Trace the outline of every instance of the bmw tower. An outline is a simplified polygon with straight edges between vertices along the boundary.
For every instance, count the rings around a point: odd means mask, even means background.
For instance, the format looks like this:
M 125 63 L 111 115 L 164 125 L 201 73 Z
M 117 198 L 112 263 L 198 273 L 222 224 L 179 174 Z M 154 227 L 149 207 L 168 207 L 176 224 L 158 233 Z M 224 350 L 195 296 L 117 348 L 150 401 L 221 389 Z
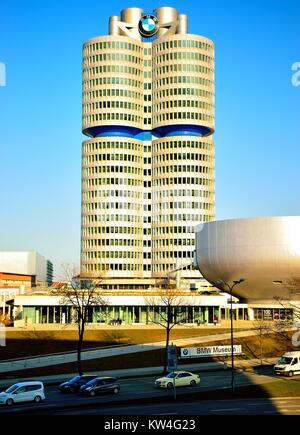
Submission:
M 83 133 L 89 138 L 83 142 L 82 153 L 81 276 L 103 277 L 109 289 L 147 289 L 175 270 L 181 270 L 181 285 L 190 288 L 206 283 L 198 271 L 192 266 L 195 247 L 195 226 L 215 219 L 215 154 L 212 136 L 214 132 L 214 43 L 205 37 L 188 33 L 188 17 L 171 7 L 160 7 L 150 14 L 138 8 L 125 8 L 119 16 L 111 16 L 109 22 L 109 34 L 88 40 L 83 46 Z

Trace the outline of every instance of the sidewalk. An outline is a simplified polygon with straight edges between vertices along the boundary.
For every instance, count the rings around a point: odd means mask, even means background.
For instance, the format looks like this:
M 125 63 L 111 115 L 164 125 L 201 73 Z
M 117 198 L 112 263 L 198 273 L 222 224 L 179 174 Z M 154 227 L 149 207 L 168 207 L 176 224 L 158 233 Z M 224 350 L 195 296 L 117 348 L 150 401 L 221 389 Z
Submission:
M 163 369 L 162 365 L 157 367 L 152 367 L 128 369 L 122 369 L 88 373 L 92 375 L 115 377 L 121 379 L 161 375 Z M 225 365 L 224 363 L 220 362 L 203 363 L 199 362 L 200 363 L 186 364 L 178 364 L 178 370 L 183 370 L 195 372 L 210 371 L 219 370 L 223 371 L 231 368 L 230 364 Z M 39 377 L 38 380 L 42 382 L 46 385 L 54 385 L 60 383 L 79 374 L 77 373 L 70 373 L 70 374 L 46 376 Z M 260 365 L 260 360 L 256 359 L 250 360 L 235 360 L 235 369 L 240 370 L 250 370 Z M 4 380 L 0 380 L 0 387 L 3 388 L 8 387 L 16 382 L 28 381 L 28 378 L 16 378 L 18 379 Z M 277 362 L 278 358 L 263 359 L 264 365 L 273 365 Z
M 38 368 L 73 362 L 77 360 L 77 352 L 70 352 L 64 354 L 43 356 L 17 360 L 12 360 L 0 362 L 0 373 L 6 373 L 31 368 Z M 118 356 L 128 354 L 151 351 L 161 349 L 165 347 L 165 341 L 161 341 L 159 342 L 135 345 L 131 345 L 108 348 L 101 348 L 82 352 L 82 360 L 90 360 Z M 179 347 L 187 347 L 201 343 L 209 343 L 211 342 L 230 339 L 230 333 L 221 333 L 213 335 L 179 339 L 171 341 Z M 235 339 L 255 335 L 255 331 L 243 331 L 235 332 Z

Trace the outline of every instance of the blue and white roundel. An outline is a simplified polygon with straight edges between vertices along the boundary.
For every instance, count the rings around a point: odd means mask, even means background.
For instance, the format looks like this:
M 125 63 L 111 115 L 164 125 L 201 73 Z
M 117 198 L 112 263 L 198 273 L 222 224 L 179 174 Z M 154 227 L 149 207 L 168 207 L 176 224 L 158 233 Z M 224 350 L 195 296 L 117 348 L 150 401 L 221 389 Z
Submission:
M 150 18 L 145 18 L 147 19 L 143 20 L 142 25 L 143 29 L 147 32 L 152 32 L 155 28 L 156 26 L 154 20 Z
M 158 29 L 158 21 L 155 15 L 149 14 L 147 14 L 142 17 L 139 23 L 139 30 L 142 35 L 146 37 L 150 37 L 157 33 Z

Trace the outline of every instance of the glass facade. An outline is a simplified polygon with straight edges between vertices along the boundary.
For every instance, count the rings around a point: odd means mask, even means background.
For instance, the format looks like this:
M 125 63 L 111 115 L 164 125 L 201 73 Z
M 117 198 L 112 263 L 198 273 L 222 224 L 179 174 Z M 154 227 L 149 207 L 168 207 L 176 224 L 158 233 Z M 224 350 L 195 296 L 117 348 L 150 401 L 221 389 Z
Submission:
M 160 319 L 160 312 L 166 312 L 166 306 L 151 308 L 147 306 L 94 306 L 89 308 L 88 319 L 87 323 L 94 324 L 112 324 L 118 322 L 124 324 L 149 324 Z M 25 323 L 40 324 L 68 324 L 75 323 L 76 315 L 74 307 L 66 306 L 24 306 L 22 317 Z M 212 324 L 221 320 L 220 313 L 220 307 L 194 306 L 182 306 L 180 309 L 180 319 L 184 320 L 180 323 L 187 324 Z M 175 306 L 172 310 L 174 318 L 176 318 L 176 312 L 179 308 Z

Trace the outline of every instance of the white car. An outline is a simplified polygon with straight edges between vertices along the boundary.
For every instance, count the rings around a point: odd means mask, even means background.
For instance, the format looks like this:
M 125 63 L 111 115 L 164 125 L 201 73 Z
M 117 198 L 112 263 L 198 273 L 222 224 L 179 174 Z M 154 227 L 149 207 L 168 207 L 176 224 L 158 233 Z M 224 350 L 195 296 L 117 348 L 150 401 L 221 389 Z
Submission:
M 38 403 L 45 399 L 44 386 L 42 382 L 34 381 L 29 381 L 27 382 L 23 382 L 15 384 L 0 394 L 0 404 L 9 405 L 13 405 L 14 403 L 27 402 L 32 401 Z
M 160 378 L 155 381 L 155 387 L 158 388 L 174 388 L 174 381 L 175 383 L 175 387 L 186 386 L 194 386 L 198 384 L 200 384 L 200 377 L 199 375 L 184 371 L 175 371 L 177 372 L 172 372 L 167 375 L 164 377 Z

